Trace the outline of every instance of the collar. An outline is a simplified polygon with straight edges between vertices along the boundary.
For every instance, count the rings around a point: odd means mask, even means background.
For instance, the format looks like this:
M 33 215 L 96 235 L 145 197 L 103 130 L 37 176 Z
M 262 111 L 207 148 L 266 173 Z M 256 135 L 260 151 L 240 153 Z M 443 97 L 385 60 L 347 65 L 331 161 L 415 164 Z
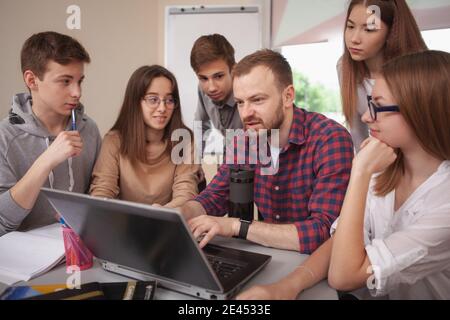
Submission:
M 288 145 L 293 144 L 297 145 L 301 145 L 305 143 L 306 139 L 305 135 L 305 131 L 304 124 L 306 120 L 307 113 L 304 109 L 299 108 L 294 104 L 293 120 L 291 126 L 289 135 L 288 140 Z
M 235 94 L 231 93 L 230 97 L 229 97 L 224 105 L 226 105 L 230 107 L 235 107 L 236 103 L 234 96 L 234 95 Z
M 209 97 L 210 96 L 206 95 L 203 91 L 201 91 L 203 96 L 210 101 L 210 103 L 217 107 L 217 108 L 221 109 L 225 107 L 228 107 L 233 108 L 236 106 L 236 102 L 234 96 L 234 95 L 232 92 L 231 94 L 228 99 L 227 99 L 223 105 L 218 105 L 213 102 Z
M 233 108 L 237 105 L 236 104 L 233 93 L 230 96 L 223 105 L 215 105 L 220 109 L 221 109 L 225 107 Z M 212 100 L 211 102 L 213 103 Z

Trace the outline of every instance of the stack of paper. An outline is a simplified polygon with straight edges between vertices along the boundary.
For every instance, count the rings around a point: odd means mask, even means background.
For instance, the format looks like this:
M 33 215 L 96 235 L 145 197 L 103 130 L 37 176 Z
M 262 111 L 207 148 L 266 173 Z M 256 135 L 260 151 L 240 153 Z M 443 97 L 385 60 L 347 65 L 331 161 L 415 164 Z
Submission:
M 65 256 L 64 246 L 61 228 L 60 224 L 57 223 L 52 225 L 26 232 L 12 232 L 0 237 L 0 282 L 10 285 L 22 281 L 27 281 L 46 272 L 62 261 Z

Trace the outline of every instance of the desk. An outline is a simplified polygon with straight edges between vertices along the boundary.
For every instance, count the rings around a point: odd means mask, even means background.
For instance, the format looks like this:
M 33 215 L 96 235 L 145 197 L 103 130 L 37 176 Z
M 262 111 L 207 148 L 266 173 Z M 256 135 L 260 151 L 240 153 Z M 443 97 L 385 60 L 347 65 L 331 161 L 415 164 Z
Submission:
M 257 284 L 266 284 L 274 282 L 278 280 L 289 273 L 304 260 L 309 256 L 303 255 L 296 252 L 268 248 L 243 240 L 232 238 L 224 238 L 218 237 L 211 242 L 218 245 L 260 253 L 271 255 L 272 259 L 266 267 L 262 270 L 246 284 L 245 289 Z M 99 262 L 95 260 L 93 268 L 81 272 L 81 283 L 96 282 L 114 282 L 129 281 L 129 278 L 106 271 L 102 269 Z M 336 291 L 329 287 L 327 281 L 322 281 L 299 296 L 301 300 L 334 300 L 338 299 Z M 51 271 L 39 277 L 32 280 L 27 283 L 32 285 L 58 283 L 65 283 L 69 275 L 65 273 L 65 265 L 60 265 Z M 155 299 L 168 300 L 190 300 L 197 298 L 164 289 L 158 288 L 155 295 Z

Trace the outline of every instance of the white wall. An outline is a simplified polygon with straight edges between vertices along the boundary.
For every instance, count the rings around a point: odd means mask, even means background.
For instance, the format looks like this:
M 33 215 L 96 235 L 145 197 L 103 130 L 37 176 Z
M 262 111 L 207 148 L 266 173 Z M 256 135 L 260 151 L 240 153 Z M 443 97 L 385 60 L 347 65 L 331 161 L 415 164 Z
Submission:
M 5 117 L 9 111 L 13 94 L 26 91 L 20 69 L 20 50 L 25 40 L 34 33 L 50 30 L 70 35 L 78 39 L 91 55 L 92 61 L 85 71 L 86 77 L 83 87 L 82 101 L 85 105 L 88 113 L 97 123 L 103 135 L 111 127 L 117 116 L 128 79 L 133 71 L 139 66 L 147 64 L 164 64 L 164 33 L 165 21 L 164 10 L 167 5 L 190 5 L 194 4 L 211 5 L 231 5 L 264 4 L 263 9 L 266 16 L 270 14 L 270 0 L 102 0 L 0 0 L 0 119 Z M 67 6 L 77 4 L 81 9 L 81 30 L 67 30 L 65 21 L 69 16 L 66 12 Z M 267 31 L 271 27 L 266 25 Z
M 21 0 L 0 0 L 0 45 L 1 49 L 0 70 L 0 118 L 5 117 L 10 108 L 11 100 L 14 93 L 26 91 L 20 69 L 20 50 L 25 40 L 34 33 L 50 30 L 70 35 L 78 39 L 89 52 L 92 62 L 85 70 L 86 78 L 83 87 L 82 103 L 86 106 L 88 114 L 97 122 L 102 133 L 106 132 L 112 125 L 117 116 L 122 101 L 126 83 L 132 72 L 141 65 L 157 63 L 157 38 L 158 18 L 152 19 L 152 15 L 157 11 L 158 3 L 154 1 L 142 0 L 130 0 L 126 1 L 116 0 L 41 0 L 37 1 Z M 81 30 L 68 30 L 66 26 L 66 20 L 69 16 L 66 12 L 67 7 L 75 2 L 81 9 Z

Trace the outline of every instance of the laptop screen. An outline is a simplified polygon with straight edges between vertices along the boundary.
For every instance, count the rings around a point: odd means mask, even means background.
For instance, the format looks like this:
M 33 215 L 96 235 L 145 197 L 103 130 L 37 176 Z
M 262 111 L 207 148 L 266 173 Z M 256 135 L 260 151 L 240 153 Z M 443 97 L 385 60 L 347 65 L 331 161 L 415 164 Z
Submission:
M 98 258 L 148 274 L 162 277 L 185 284 L 190 284 L 214 291 L 219 291 L 220 289 L 197 245 L 181 216 L 175 211 L 122 201 L 95 198 L 85 195 L 42 188 L 44 193 L 58 212 L 63 216 L 67 223 L 81 238 L 94 255 Z

